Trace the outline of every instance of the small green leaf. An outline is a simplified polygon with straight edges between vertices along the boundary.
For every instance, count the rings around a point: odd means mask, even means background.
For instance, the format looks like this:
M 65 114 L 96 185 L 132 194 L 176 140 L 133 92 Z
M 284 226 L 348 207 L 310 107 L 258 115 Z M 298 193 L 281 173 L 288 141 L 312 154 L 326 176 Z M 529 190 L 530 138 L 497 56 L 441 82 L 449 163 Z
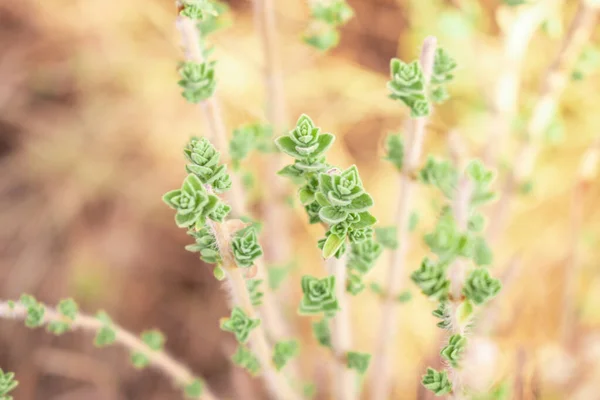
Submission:
M 255 376 L 259 374 L 261 369 L 260 363 L 256 356 L 250 350 L 244 346 L 240 345 L 237 349 L 235 354 L 233 354 L 232 359 L 233 363 L 247 370 L 251 375 Z
M 431 391 L 437 396 L 442 396 L 452 392 L 452 384 L 448 376 L 446 371 L 439 372 L 432 368 L 427 368 L 427 372 L 422 378 L 422 383 L 424 387 Z
M 142 369 L 147 367 L 150 363 L 150 362 L 147 356 L 142 353 L 138 352 L 135 352 L 131 354 L 131 361 L 133 365 L 136 369 Z
M 359 374 L 363 375 L 368 368 L 371 356 L 371 355 L 367 353 L 349 352 L 347 354 L 347 368 L 356 370 Z
M 331 336 L 331 332 L 328 319 L 325 318 L 312 324 L 313 334 L 315 338 L 318 342 L 322 346 L 330 348 L 332 347 Z
M 397 230 L 395 226 L 391 226 L 387 227 L 381 227 L 375 228 L 375 233 L 377 242 L 381 244 L 384 247 L 390 249 L 397 249 L 398 247 Z
M 298 312 L 302 315 L 312 315 L 330 311 L 333 312 L 337 311 L 339 307 L 335 292 L 335 286 L 336 284 L 334 276 L 330 276 L 320 279 L 306 275 L 302 277 L 301 283 L 303 295 Z
M 389 135 L 386 140 L 386 147 L 387 153 L 384 159 L 392 163 L 396 167 L 398 171 L 402 170 L 404 159 L 404 143 L 401 134 L 395 134 L 393 135 Z
M 14 380 L 14 373 L 10 372 L 4 372 L 0 367 L 0 400 L 12 400 L 12 396 L 8 394 L 18 386 L 18 381 Z
M 202 396 L 204 387 L 203 382 L 196 378 L 189 383 L 185 385 L 184 390 L 186 397 L 190 399 L 198 399 Z
M 472 271 L 468 277 L 463 289 L 463 294 L 474 303 L 479 305 L 483 304 L 496 295 L 501 290 L 501 284 L 499 280 L 491 277 L 486 269 L 480 268 Z
M 344 243 L 347 237 L 341 237 L 335 234 L 330 234 L 327 238 L 324 245 L 322 253 L 323 258 L 327 259 L 331 257 L 336 254 L 336 253 Z
M 276 370 L 280 371 L 290 360 L 298 355 L 299 351 L 299 345 L 298 341 L 294 340 L 290 340 L 288 341 L 281 341 L 276 343 L 274 347 L 274 353 L 272 359 L 275 366 Z
M 232 309 L 230 318 L 224 319 L 221 323 L 221 329 L 233 333 L 238 341 L 238 342 L 243 343 L 247 342 L 251 331 L 257 327 L 260 323 L 259 319 L 250 318 L 241 308 L 236 306 Z
M 450 337 L 447 345 L 441 350 L 440 355 L 450 363 L 454 368 L 458 368 L 463 354 L 466 348 L 467 342 L 467 338 L 459 334 L 455 334 Z

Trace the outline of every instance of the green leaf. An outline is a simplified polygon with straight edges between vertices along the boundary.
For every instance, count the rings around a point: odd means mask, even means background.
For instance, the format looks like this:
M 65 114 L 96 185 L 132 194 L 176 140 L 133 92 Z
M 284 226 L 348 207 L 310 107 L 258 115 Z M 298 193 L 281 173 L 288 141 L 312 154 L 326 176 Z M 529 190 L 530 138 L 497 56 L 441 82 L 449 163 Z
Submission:
M 217 12 L 213 5 L 211 1 L 207 0 L 181 0 L 182 8 L 180 12 L 181 15 L 192 19 L 197 19 L 201 20 L 211 15 L 217 15 Z
M 100 347 L 104 347 L 110 345 L 116 341 L 116 333 L 112 325 L 112 321 L 108 315 L 103 311 L 99 311 L 95 317 L 104 325 L 97 331 L 94 342 L 95 346 Z
M 375 228 L 375 233 L 377 242 L 381 244 L 384 247 L 390 249 L 397 249 L 398 247 L 397 230 L 395 226 L 391 226 L 387 227 L 381 227 Z
M 5 400 L 12 400 L 12 396 L 9 396 L 9 392 L 13 390 L 18 386 L 18 382 L 14 378 L 14 373 L 10 372 L 4 372 L 0 367 L 0 399 Z
M 280 371 L 290 360 L 298 355 L 299 351 L 299 344 L 297 340 L 291 340 L 287 341 L 281 341 L 276 343 L 274 347 L 274 353 L 272 359 L 274 364 L 277 371 Z
M 331 257 L 336 254 L 336 253 L 344 243 L 346 239 L 345 235 L 342 237 L 335 234 L 330 234 L 327 238 L 324 245 L 322 253 L 323 258 L 327 259 Z
M 64 299 L 59 302 L 57 306 L 57 309 L 61 315 L 65 317 L 72 321 L 76 318 L 79 310 L 76 302 L 71 298 L 67 298 L 69 299 Z
M 447 345 L 441 350 L 440 355 L 450 363 L 454 368 L 458 368 L 462 357 L 467 345 L 467 338 L 459 334 L 455 334 L 450 337 Z
M 261 369 L 260 363 L 256 356 L 249 349 L 244 346 L 240 345 L 237 349 L 235 354 L 233 354 L 232 359 L 233 363 L 247 370 L 251 375 L 255 376 L 259 374 Z
M 366 287 L 366 286 L 362 280 L 360 275 L 352 274 L 350 274 L 346 283 L 346 291 L 354 296 L 355 296 L 362 292 Z
M 189 102 L 196 104 L 201 102 L 211 97 L 214 93 L 216 87 L 216 83 L 214 67 L 214 62 L 208 62 L 198 63 L 191 61 L 184 61 L 180 67 L 179 72 L 181 78 L 177 85 L 183 88 L 182 96 Z
M 313 203 L 315 200 L 315 193 L 307 187 L 304 187 L 299 190 L 298 194 L 302 205 L 307 205 Z
M 446 299 L 448 297 L 450 282 L 446 277 L 446 265 L 434 262 L 428 258 L 424 258 L 419 269 L 411 274 L 411 280 L 420 288 L 424 295 L 441 301 Z
M 431 391 L 437 396 L 442 396 L 452 392 L 452 384 L 448 376 L 446 371 L 439 372 L 432 368 L 427 368 L 427 372 L 422 378 L 422 383 L 424 387 Z
M 249 294 L 250 299 L 253 306 L 258 306 L 262 305 L 262 300 L 264 293 L 260 291 L 260 286 L 264 280 L 261 279 L 247 279 L 246 284 Z
M 321 28 L 316 31 L 312 31 L 308 32 L 303 35 L 303 41 L 307 44 L 311 46 L 320 51 L 324 52 L 329 50 L 335 47 L 339 44 L 340 39 L 340 35 L 337 29 L 329 27 Z
M 352 243 L 350 250 L 347 267 L 352 270 L 353 270 L 362 275 L 368 273 L 374 266 L 377 260 L 383 251 L 383 246 L 372 239 L 368 239 L 363 241 Z
M 262 256 L 263 252 L 258 240 L 254 226 L 250 226 L 237 232 L 236 233 L 233 238 L 231 244 L 232 251 L 237 265 L 241 268 L 250 268 L 258 257 Z
M 387 152 L 384 159 L 390 162 L 400 171 L 402 170 L 404 159 L 405 152 L 403 139 L 400 133 L 393 135 L 389 135 L 386 139 L 386 148 Z
M 410 291 L 407 290 L 402 292 L 396 297 L 396 301 L 403 303 L 410 301 L 412 299 L 412 295 Z
M 257 327 L 260 323 L 259 319 L 250 318 L 241 308 L 236 306 L 232 309 L 230 318 L 224 319 L 221 323 L 221 329 L 233 333 L 238 341 L 238 342 L 243 343 L 247 342 L 251 331 Z
M 277 290 L 280 286 L 283 281 L 289 274 L 290 270 L 290 266 L 285 266 L 279 267 L 271 266 L 267 268 L 268 280 L 268 285 L 271 290 Z
M 348 215 L 348 211 L 347 211 L 340 207 L 329 206 L 325 206 L 320 209 L 319 214 L 320 219 L 324 222 L 330 225 L 345 221 Z
M 151 349 L 155 351 L 159 351 L 163 349 L 165 340 L 164 335 L 160 331 L 156 330 L 149 330 L 142 332 L 141 337 L 142 341 Z
M 369 353 L 348 352 L 346 356 L 347 362 L 347 366 L 349 369 L 353 369 L 357 371 L 361 376 L 365 373 L 368 368 L 371 356 Z
M 313 334 L 320 345 L 325 347 L 332 348 L 331 336 L 331 332 L 328 319 L 325 318 L 312 324 Z
M 184 392 L 187 398 L 192 399 L 198 399 L 202 396 L 204 387 L 203 382 L 196 378 L 189 383 L 184 386 Z
M 352 228 L 355 229 L 362 229 L 370 227 L 377 223 L 377 219 L 367 211 L 362 212 L 358 213 L 359 219 L 357 222 L 353 222 L 352 224 Z
M 42 326 L 44 324 L 45 308 L 43 304 L 38 302 L 33 296 L 24 294 L 20 298 L 20 303 L 26 307 L 27 314 L 25 320 L 25 325 L 30 328 L 34 328 Z
M 495 296 L 501 290 L 501 284 L 499 280 L 491 277 L 486 269 L 480 268 L 472 271 L 468 277 L 463 289 L 463 294 L 474 303 L 479 305 L 483 304 Z
M 367 193 L 364 193 L 359 196 L 353 199 L 347 209 L 348 211 L 355 212 L 364 212 L 369 208 L 373 206 L 374 202 L 371 196 Z
M 346 24 L 354 15 L 354 11 L 345 0 L 332 0 L 325 2 L 316 2 L 310 3 L 311 9 L 311 15 L 314 19 L 322 21 L 331 26 L 338 26 Z
M 147 367 L 150 363 L 150 361 L 147 356 L 142 353 L 138 352 L 135 352 L 131 354 L 131 361 L 133 365 L 136 369 L 142 369 Z
M 329 311 L 333 312 L 337 311 L 339 307 L 335 292 L 335 286 L 336 284 L 334 276 L 330 276 L 320 279 L 306 275 L 301 280 L 303 295 L 298 312 L 302 315 L 314 315 Z

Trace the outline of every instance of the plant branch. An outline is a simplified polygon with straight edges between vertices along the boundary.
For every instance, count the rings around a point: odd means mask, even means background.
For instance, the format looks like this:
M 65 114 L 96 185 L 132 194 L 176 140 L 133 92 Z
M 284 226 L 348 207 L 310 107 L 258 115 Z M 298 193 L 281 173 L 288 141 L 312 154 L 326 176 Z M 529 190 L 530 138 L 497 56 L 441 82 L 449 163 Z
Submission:
M 259 314 L 253 305 L 246 284 L 246 278 L 243 274 L 243 270 L 237 266 L 230 245 L 232 235 L 244 224 L 240 221 L 232 220 L 222 224 L 211 221 L 207 224 L 215 237 L 222 261 L 222 265 L 226 272 L 226 287 L 230 295 L 230 305 L 241 307 L 250 318 L 260 318 Z M 278 376 L 272 361 L 271 352 L 265 327 L 261 324 L 252 330 L 250 334 L 250 341 L 251 347 L 259 361 L 269 390 L 274 399 L 300 399 L 285 380 Z
M 568 71 L 580 53 L 585 43 L 589 38 L 594 27 L 598 12 L 598 6 L 592 6 L 587 0 L 581 0 L 575 16 L 572 21 L 558 53 L 548 70 L 543 80 L 538 101 L 534 107 L 531 117 L 527 125 L 525 139 L 517 153 L 513 170 L 508 176 L 495 212 L 492 215 L 488 232 L 488 239 L 491 241 L 495 240 L 504 227 L 514 191 L 530 177 L 541 147 L 541 140 L 544 132 L 552 122 L 559 100 L 568 80 Z
M 512 20 L 504 28 L 505 34 L 503 38 L 503 49 L 499 67 L 499 75 L 496 81 L 493 92 L 490 128 L 484 152 L 484 162 L 492 169 L 496 167 L 498 154 L 502 147 L 502 142 L 510 130 L 510 126 L 515 117 L 518 101 L 522 64 L 533 35 L 559 0 L 544 0 L 528 6 L 515 7 L 513 12 L 515 13 Z M 505 8 L 501 8 L 499 12 L 509 11 Z
M 156 351 L 152 349 L 136 336 L 118 325 L 112 323 L 110 327 L 114 330 L 115 336 L 115 341 L 131 351 L 144 354 L 147 358 L 152 366 L 161 371 L 165 375 L 172 379 L 175 384 L 180 387 L 184 387 L 196 379 L 195 375 L 184 365 L 177 361 L 164 351 Z M 97 332 L 105 326 L 104 322 L 94 317 L 78 313 L 71 323 L 71 329 L 74 330 L 78 329 L 93 332 Z M 18 302 L 12 305 L 4 301 L 0 303 L 0 318 L 22 320 L 27 319 L 27 308 Z M 52 322 L 64 322 L 65 317 L 55 310 L 43 304 L 44 310 L 43 324 L 46 325 Z M 205 388 L 202 398 L 208 400 L 216 400 L 215 396 Z
M 371 399 L 383 399 L 388 398 L 391 390 L 390 377 L 391 360 L 390 356 L 394 338 L 397 330 L 398 321 L 395 297 L 402 287 L 406 268 L 405 264 L 410 243 L 409 226 L 410 211 L 412 204 L 415 183 L 412 178 L 413 172 L 418 166 L 422 151 L 425 134 L 425 128 L 428 120 L 427 116 L 411 120 L 408 139 L 405 166 L 399 177 L 400 194 L 398 199 L 395 223 L 399 233 L 399 247 L 392 252 L 386 280 L 389 284 L 382 308 L 382 317 L 373 364 L 372 372 Z M 436 37 L 427 37 L 424 42 L 421 53 L 420 61 L 426 83 L 431 79 L 437 42 Z
M 356 389 L 356 376 L 355 372 L 347 368 L 346 361 L 346 353 L 351 350 L 352 340 L 352 334 L 350 305 L 346 291 L 347 268 L 346 261 L 348 256 L 344 255 L 339 259 L 333 257 L 327 260 L 327 267 L 329 274 L 335 276 L 336 282 L 336 297 L 340 308 L 333 318 L 332 337 L 332 343 L 335 356 L 337 363 L 335 370 L 335 387 L 336 399 L 345 400 L 356 399 L 358 393 Z

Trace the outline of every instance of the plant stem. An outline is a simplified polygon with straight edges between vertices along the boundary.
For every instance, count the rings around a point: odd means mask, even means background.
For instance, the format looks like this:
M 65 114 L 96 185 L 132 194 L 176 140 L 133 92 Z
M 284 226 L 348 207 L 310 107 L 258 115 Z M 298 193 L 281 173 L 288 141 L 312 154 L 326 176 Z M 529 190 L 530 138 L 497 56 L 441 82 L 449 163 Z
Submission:
M 565 346 L 569 346 L 573 338 L 573 332 L 576 322 L 576 307 L 574 306 L 577 289 L 578 278 L 580 277 L 581 267 L 579 247 L 584 215 L 584 203 L 585 197 L 591 184 L 595 179 L 600 158 L 600 150 L 599 143 L 595 143 L 584 155 L 580 165 L 578 176 L 574 186 L 571 202 L 570 221 L 571 226 L 568 240 L 569 244 L 569 252 L 568 259 L 564 266 L 563 275 L 564 288 L 562 302 L 561 324 L 560 326 L 561 340 Z
M 353 371 L 347 368 L 346 359 L 347 352 L 351 349 L 352 341 L 352 331 L 350 305 L 346 290 L 347 268 L 346 264 L 347 256 L 345 255 L 339 259 L 332 257 L 327 260 L 327 267 L 329 274 L 335 276 L 335 280 L 336 284 L 335 288 L 336 296 L 340 309 L 333 318 L 332 335 L 332 344 L 337 364 L 335 368 L 335 387 L 336 399 L 343 400 L 351 400 L 357 398 L 356 381 L 357 376 Z
M 548 70 L 543 80 L 539 98 L 533 110 L 532 115 L 527 125 L 525 139 L 517 153 L 513 170 L 508 176 L 495 212 L 491 216 L 488 239 L 493 242 L 503 229 L 505 224 L 514 191 L 530 177 L 541 147 L 542 136 L 553 120 L 559 100 L 568 80 L 568 71 L 580 53 L 585 43 L 590 37 L 596 21 L 598 12 L 598 6 L 593 6 L 585 0 L 581 0 L 575 16 L 572 21 L 558 53 Z
M 176 385 L 182 388 L 192 382 L 196 377 L 187 367 L 177 361 L 164 351 L 154 351 L 136 336 L 114 323 L 109 326 L 114 330 L 116 342 L 131 351 L 143 353 L 148 359 L 151 365 L 173 380 Z M 79 329 L 84 331 L 97 332 L 106 324 L 94 317 L 78 313 L 71 323 L 71 329 L 75 330 Z M 27 319 L 27 308 L 19 303 L 15 303 L 12 309 L 8 302 L 0 302 L 0 318 L 22 320 Z M 44 305 L 44 324 L 46 325 L 51 322 L 65 322 L 64 317 L 54 309 Z M 216 397 L 205 387 L 202 398 L 206 400 L 216 400 Z
M 522 64 L 533 36 L 552 8 L 559 1 L 555 0 L 544 0 L 528 6 L 521 6 L 514 9 L 516 14 L 511 24 L 504 28 L 505 32 L 503 39 L 503 51 L 498 70 L 499 74 L 494 87 L 492 102 L 492 114 L 483 158 L 486 165 L 491 168 L 495 168 L 497 164 L 498 153 L 502 148 L 502 142 L 510 130 L 511 124 L 515 117 L 518 101 Z
M 221 224 L 210 221 L 208 224 L 216 240 L 222 260 L 222 265 L 226 272 L 226 287 L 230 295 L 230 305 L 241 307 L 250 318 L 260 318 L 250 298 L 242 268 L 237 267 L 230 245 L 231 238 L 238 226 L 233 229 L 229 228 L 235 223 L 239 225 L 242 221 L 231 221 Z M 298 396 L 287 383 L 276 371 L 272 361 L 271 351 L 265 328 L 262 324 L 252 330 L 249 339 L 251 347 L 261 365 L 268 389 L 274 399 L 282 399 L 299 400 Z
M 225 158 L 229 158 L 229 151 L 226 126 L 223 121 L 221 109 L 214 95 L 202 103 L 201 106 L 208 124 L 208 129 L 217 149 Z M 200 34 L 194 22 L 190 19 L 182 16 L 178 16 L 176 25 L 181 34 L 185 53 L 188 60 L 198 62 L 204 62 Z M 282 319 L 273 295 L 269 290 L 265 290 L 263 296 L 263 304 L 261 308 L 265 328 L 275 340 L 281 339 L 287 335 L 287 329 Z M 247 214 L 246 205 L 247 197 L 238 174 L 231 174 L 232 184 L 230 192 L 226 193 L 226 199 L 232 209 L 232 215 L 238 218 Z M 264 277 L 265 266 L 260 261 L 257 265 L 259 276 Z
M 415 183 L 412 177 L 413 173 L 418 166 L 422 151 L 426 125 L 429 118 L 423 117 L 412 120 L 408 134 L 407 153 L 404 169 L 399 176 L 400 193 L 397 204 L 397 210 L 395 222 L 399 233 L 399 247 L 392 252 L 386 280 L 389 286 L 386 293 L 382 309 L 382 317 L 372 369 L 371 399 L 380 400 L 389 398 L 391 389 L 390 374 L 392 348 L 398 322 L 395 297 L 402 287 L 405 273 L 405 264 L 410 243 L 409 226 L 409 221 Z M 421 53 L 420 60 L 426 83 L 430 80 L 432 72 L 437 42 L 436 37 L 427 37 L 424 42 Z
M 217 99 L 214 95 L 204 101 L 199 105 L 205 118 L 211 142 L 213 142 L 216 148 L 225 158 L 224 162 L 227 162 L 229 157 L 227 131 L 222 115 L 221 109 Z M 202 50 L 200 33 L 194 21 L 181 15 L 177 17 L 176 26 L 180 33 L 182 40 L 185 55 L 187 60 L 199 63 L 206 62 Z M 232 214 L 238 218 L 247 214 L 246 209 L 246 198 L 240 178 L 236 173 L 231 175 L 232 183 L 231 191 L 227 193 L 227 198 L 228 202 L 232 208 Z
M 287 126 L 286 100 L 285 95 L 281 62 L 278 51 L 278 38 L 275 21 L 275 8 L 273 0 L 253 0 L 255 23 L 258 29 L 264 58 L 264 79 L 267 92 L 267 117 L 275 135 L 279 135 Z M 265 258 L 269 264 L 276 263 L 284 263 L 288 260 L 290 253 L 290 237 L 288 227 L 284 198 L 286 191 L 282 179 L 272 179 L 273 174 L 282 168 L 281 154 L 277 152 L 269 155 L 263 168 L 263 182 L 265 182 L 265 194 L 262 209 L 265 220 Z

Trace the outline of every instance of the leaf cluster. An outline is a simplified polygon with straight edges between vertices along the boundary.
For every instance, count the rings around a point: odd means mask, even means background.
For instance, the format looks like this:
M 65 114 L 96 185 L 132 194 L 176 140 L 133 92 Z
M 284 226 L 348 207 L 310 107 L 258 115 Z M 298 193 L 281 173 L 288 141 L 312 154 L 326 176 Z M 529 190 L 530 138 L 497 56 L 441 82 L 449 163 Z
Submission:
M 339 28 L 347 23 L 354 15 L 354 11 L 345 0 L 332 0 L 330 1 L 315 1 L 310 4 L 311 21 L 309 26 L 303 37 L 304 42 L 320 51 L 327 51 L 334 47 L 339 43 L 340 37 Z

